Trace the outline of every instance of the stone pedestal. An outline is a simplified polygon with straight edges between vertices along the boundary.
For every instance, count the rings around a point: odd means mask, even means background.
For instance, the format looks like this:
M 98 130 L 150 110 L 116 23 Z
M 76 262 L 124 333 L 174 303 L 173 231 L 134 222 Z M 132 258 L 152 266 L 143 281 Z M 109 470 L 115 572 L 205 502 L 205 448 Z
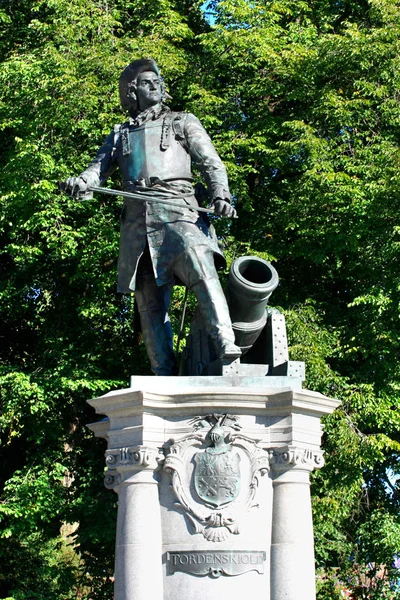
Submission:
M 130 388 L 112 392 L 89 402 L 105 419 L 89 426 L 97 436 L 107 440 L 105 485 L 119 494 L 115 570 L 115 600 L 220 600 L 225 597 L 240 600 L 249 595 L 265 600 L 315 600 L 313 537 L 309 482 L 309 473 L 324 464 L 320 446 L 321 432 L 320 417 L 335 410 L 339 403 L 318 393 L 301 389 L 301 379 L 285 377 L 249 377 L 232 375 L 217 377 L 133 377 Z

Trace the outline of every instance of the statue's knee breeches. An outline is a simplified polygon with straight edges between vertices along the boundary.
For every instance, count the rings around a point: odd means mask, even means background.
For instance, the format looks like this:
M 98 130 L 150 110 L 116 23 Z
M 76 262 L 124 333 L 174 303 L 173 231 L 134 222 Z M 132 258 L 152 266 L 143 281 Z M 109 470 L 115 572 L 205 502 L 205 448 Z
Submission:
M 157 286 L 154 275 L 138 276 L 135 291 L 135 296 L 138 308 L 140 313 L 144 311 L 163 311 L 168 314 L 172 286 L 170 285 Z
M 233 344 L 235 339 L 226 299 L 219 280 L 214 263 L 214 256 L 212 250 L 207 246 L 197 246 L 189 249 L 182 255 L 178 259 L 174 265 L 174 272 L 187 287 L 193 291 L 197 299 L 198 305 L 203 317 L 206 329 L 214 343 L 218 357 L 224 356 L 228 348 L 231 354 L 240 355 L 240 350 Z
M 173 273 L 190 289 L 199 282 L 207 279 L 218 278 L 214 262 L 214 252 L 206 245 L 199 245 L 190 247 L 176 259 L 173 265 Z
M 137 279 L 137 283 L 135 293 L 135 297 L 139 312 L 143 337 L 153 372 L 158 375 L 171 375 L 176 374 L 177 369 L 175 356 L 173 350 L 173 335 L 168 313 L 172 285 L 157 286 L 155 280 L 154 275 L 146 274 L 147 275 L 140 274 Z

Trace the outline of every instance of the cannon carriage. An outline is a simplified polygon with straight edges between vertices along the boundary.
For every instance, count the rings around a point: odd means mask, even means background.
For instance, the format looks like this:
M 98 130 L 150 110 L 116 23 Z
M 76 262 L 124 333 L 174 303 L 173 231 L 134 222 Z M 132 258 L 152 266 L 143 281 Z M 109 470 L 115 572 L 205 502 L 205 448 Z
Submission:
M 241 348 L 242 354 L 239 359 L 229 360 L 217 358 L 213 344 L 206 331 L 202 314 L 198 309 L 190 327 L 190 332 L 181 358 L 180 375 L 222 375 L 230 373 L 253 376 L 275 376 L 280 375 L 304 379 L 304 363 L 289 360 L 285 320 L 284 315 L 277 310 L 268 306 L 269 299 L 279 283 L 279 277 L 275 268 L 267 261 L 258 257 L 244 256 L 235 260 L 231 266 L 225 291 L 235 338 L 235 343 Z

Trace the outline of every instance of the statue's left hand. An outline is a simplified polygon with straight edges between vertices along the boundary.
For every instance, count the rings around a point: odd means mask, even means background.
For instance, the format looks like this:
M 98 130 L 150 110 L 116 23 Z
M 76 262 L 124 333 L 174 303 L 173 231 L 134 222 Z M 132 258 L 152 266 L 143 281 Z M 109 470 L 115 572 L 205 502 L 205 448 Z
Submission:
M 221 199 L 217 199 L 212 205 L 214 209 L 214 214 L 218 216 L 223 216 L 233 218 L 237 218 L 237 212 L 230 203 L 226 201 Z

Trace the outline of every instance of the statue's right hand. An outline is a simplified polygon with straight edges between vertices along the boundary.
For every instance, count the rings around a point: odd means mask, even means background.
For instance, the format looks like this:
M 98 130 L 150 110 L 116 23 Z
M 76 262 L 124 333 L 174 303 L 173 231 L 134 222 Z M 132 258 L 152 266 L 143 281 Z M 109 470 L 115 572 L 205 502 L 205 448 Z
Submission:
M 92 196 L 88 190 L 88 185 L 85 180 L 80 177 L 70 177 L 60 184 L 60 189 L 67 194 L 74 198 L 78 199 L 87 199 Z

